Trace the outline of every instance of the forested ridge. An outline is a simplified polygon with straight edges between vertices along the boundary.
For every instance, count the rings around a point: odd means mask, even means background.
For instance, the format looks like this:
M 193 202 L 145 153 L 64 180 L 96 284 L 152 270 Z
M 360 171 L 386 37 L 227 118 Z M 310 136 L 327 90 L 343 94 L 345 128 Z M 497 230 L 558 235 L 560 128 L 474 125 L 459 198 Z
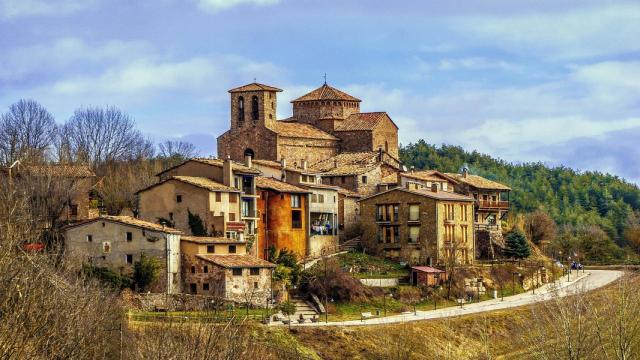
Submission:
M 620 247 L 634 246 L 640 208 L 640 187 L 614 175 L 591 171 L 577 171 L 563 166 L 551 167 L 541 163 L 510 163 L 476 151 L 469 152 L 458 146 L 444 145 L 436 146 L 421 140 L 402 147 L 400 153 L 401 161 L 408 167 L 413 166 L 417 169 L 436 169 L 442 172 L 459 172 L 463 166 L 467 166 L 470 172 L 507 185 L 513 189 L 510 195 L 512 213 L 525 214 L 540 210 L 548 214 L 558 225 L 573 228 L 596 225 L 601 229 Z

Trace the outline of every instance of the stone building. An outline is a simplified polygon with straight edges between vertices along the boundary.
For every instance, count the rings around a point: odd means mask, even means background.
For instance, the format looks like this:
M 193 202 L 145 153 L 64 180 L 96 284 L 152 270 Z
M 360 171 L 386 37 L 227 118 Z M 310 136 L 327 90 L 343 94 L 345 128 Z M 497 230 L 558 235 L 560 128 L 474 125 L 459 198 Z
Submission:
M 455 192 L 455 186 L 460 184 L 454 177 L 442 173 L 436 170 L 419 170 L 417 171 L 412 169 L 409 171 L 399 173 L 399 181 L 398 186 L 408 189 L 431 189 L 434 184 L 437 186 L 439 190 L 451 192 Z
M 223 157 L 229 156 L 238 162 L 248 154 L 255 159 L 278 161 L 284 160 L 291 164 L 300 164 L 305 161 L 310 165 L 344 152 L 366 152 L 382 150 L 392 158 L 398 159 L 398 128 L 389 116 L 385 112 L 360 113 L 360 100 L 326 84 L 292 101 L 293 113 L 290 118 L 282 120 L 276 119 L 277 93 L 283 90 L 271 86 L 253 83 L 230 90 L 230 129 L 218 138 L 218 156 Z
M 362 234 L 362 245 L 365 251 L 369 253 L 400 261 L 405 261 L 413 265 L 443 265 L 452 261 L 464 264 L 470 264 L 474 261 L 473 201 L 472 197 L 439 190 L 434 184 L 433 189 L 410 190 L 402 188 L 396 188 L 367 197 L 360 200 Z
M 310 191 L 281 181 L 273 178 L 263 177 L 257 177 L 256 182 L 259 195 L 258 202 L 258 212 L 260 216 L 258 227 L 259 240 L 256 247 L 257 251 L 257 256 L 267 260 L 271 246 L 278 250 L 287 249 L 293 252 L 300 259 L 307 257 L 309 249 L 309 241 L 310 217 L 309 209 Z
M 139 214 L 140 218 L 155 222 L 162 220 L 167 220 L 186 233 L 192 234 L 188 213 L 197 214 L 203 223 L 206 233 L 210 235 L 241 238 L 250 243 L 255 241 L 257 222 L 255 176 L 260 175 L 260 171 L 252 167 L 249 158 L 245 164 L 230 160 L 194 158 L 177 165 L 158 174 L 160 182 L 138 192 L 140 209 Z
M 142 254 L 159 260 L 162 267 L 160 279 L 152 286 L 151 292 L 180 293 L 180 236 L 181 232 L 175 229 L 125 216 L 102 216 L 69 225 L 64 228 L 64 242 L 66 256 L 71 259 L 101 267 L 107 267 L 121 273 L 131 273 L 135 262 L 140 260 Z
M 338 213 L 338 217 L 339 237 L 341 242 L 354 238 L 361 235 L 360 216 L 360 208 L 358 202 L 362 197 L 360 194 L 344 189 L 340 189 L 338 192 L 339 196 Z
M 238 303 L 249 303 L 255 305 L 264 305 L 271 297 L 271 285 L 272 271 L 276 265 L 248 254 L 246 243 L 227 238 L 203 237 L 184 236 L 181 240 L 183 291 L 186 293 L 212 296 L 225 301 L 232 301 Z

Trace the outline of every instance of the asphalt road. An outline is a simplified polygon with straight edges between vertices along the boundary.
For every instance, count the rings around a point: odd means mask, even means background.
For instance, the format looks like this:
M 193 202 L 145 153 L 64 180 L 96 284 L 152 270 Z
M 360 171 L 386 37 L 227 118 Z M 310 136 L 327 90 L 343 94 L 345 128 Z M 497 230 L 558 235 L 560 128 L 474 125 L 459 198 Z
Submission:
M 570 282 L 565 275 L 561 281 L 547 284 L 535 290 L 535 296 L 531 291 L 513 296 L 485 301 L 477 303 L 466 304 L 461 307 L 451 307 L 429 311 L 418 311 L 417 314 L 412 313 L 360 320 L 334 322 L 302 323 L 292 322 L 292 326 L 363 326 L 398 323 L 458 316 L 524 306 L 548 300 L 557 297 L 564 297 L 580 291 L 589 291 L 606 285 L 614 281 L 623 275 L 623 271 L 607 270 L 591 270 L 579 274 L 577 278 L 574 270 Z

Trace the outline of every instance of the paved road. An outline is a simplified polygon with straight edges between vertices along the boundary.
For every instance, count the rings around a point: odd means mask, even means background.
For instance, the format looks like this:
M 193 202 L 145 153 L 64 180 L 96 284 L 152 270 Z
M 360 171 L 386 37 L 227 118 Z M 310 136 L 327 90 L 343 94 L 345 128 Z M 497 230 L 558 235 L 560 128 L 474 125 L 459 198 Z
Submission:
M 494 299 L 477 303 L 468 304 L 461 307 L 452 307 L 429 311 L 419 311 L 415 313 L 368 319 L 363 321 L 357 320 L 323 323 L 325 322 L 299 324 L 294 322 L 291 326 L 361 326 L 398 323 L 457 316 L 523 306 L 551 299 L 555 297 L 562 297 L 570 295 L 578 291 L 589 291 L 607 285 L 622 276 L 623 271 L 605 270 L 591 270 L 575 278 L 575 271 L 570 282 L 566 282 L 566 275 L 560 282 L 547 284 L 535 290 L 535 296 L 531 291 L 513 296 L 505 297 L 504 302 L 500 299 Z

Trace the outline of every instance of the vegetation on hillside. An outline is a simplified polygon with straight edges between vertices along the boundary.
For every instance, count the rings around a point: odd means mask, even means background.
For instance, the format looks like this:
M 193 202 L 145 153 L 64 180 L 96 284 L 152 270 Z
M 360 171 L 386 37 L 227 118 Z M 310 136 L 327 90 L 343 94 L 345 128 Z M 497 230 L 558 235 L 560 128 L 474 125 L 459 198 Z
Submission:
M 548 214 L 560 227 L 559 233 L 574 237 L 575 248 L 566 250 L 582 254 L 587 258 L 590 254 L 592 260 L 604 261 L 608 258 L 622 258 L 626 254 L 619 249 L 630 247 L 637 249 L 640 242 L 638 232 L 629 231 L 640 227 L 640 187 L 614 175 L 591 171 L 580 172 L 563 166 L 550 167 L 542 163 L 531 163 L 513 164 L 475 151 L 469 152 L 458 146 L 443 145 L 439 147 L 421 140 L 401 148 L 400 157 L 404 165 L 418 169 L 436 169 L 442 172 L 459 172 L 463 166 L 468 167 L 470 172 L 507 185 L 513 189 L 510 196 L 512 214 L 528 215 L 537 211 Z M 602 243 L 594 244 L 582 235 L 594 226 L 602 230 L 606 236 Z M 594 246 L 599 248 L 608 247 L 610 251 L 605 258 L 589 250 Z

